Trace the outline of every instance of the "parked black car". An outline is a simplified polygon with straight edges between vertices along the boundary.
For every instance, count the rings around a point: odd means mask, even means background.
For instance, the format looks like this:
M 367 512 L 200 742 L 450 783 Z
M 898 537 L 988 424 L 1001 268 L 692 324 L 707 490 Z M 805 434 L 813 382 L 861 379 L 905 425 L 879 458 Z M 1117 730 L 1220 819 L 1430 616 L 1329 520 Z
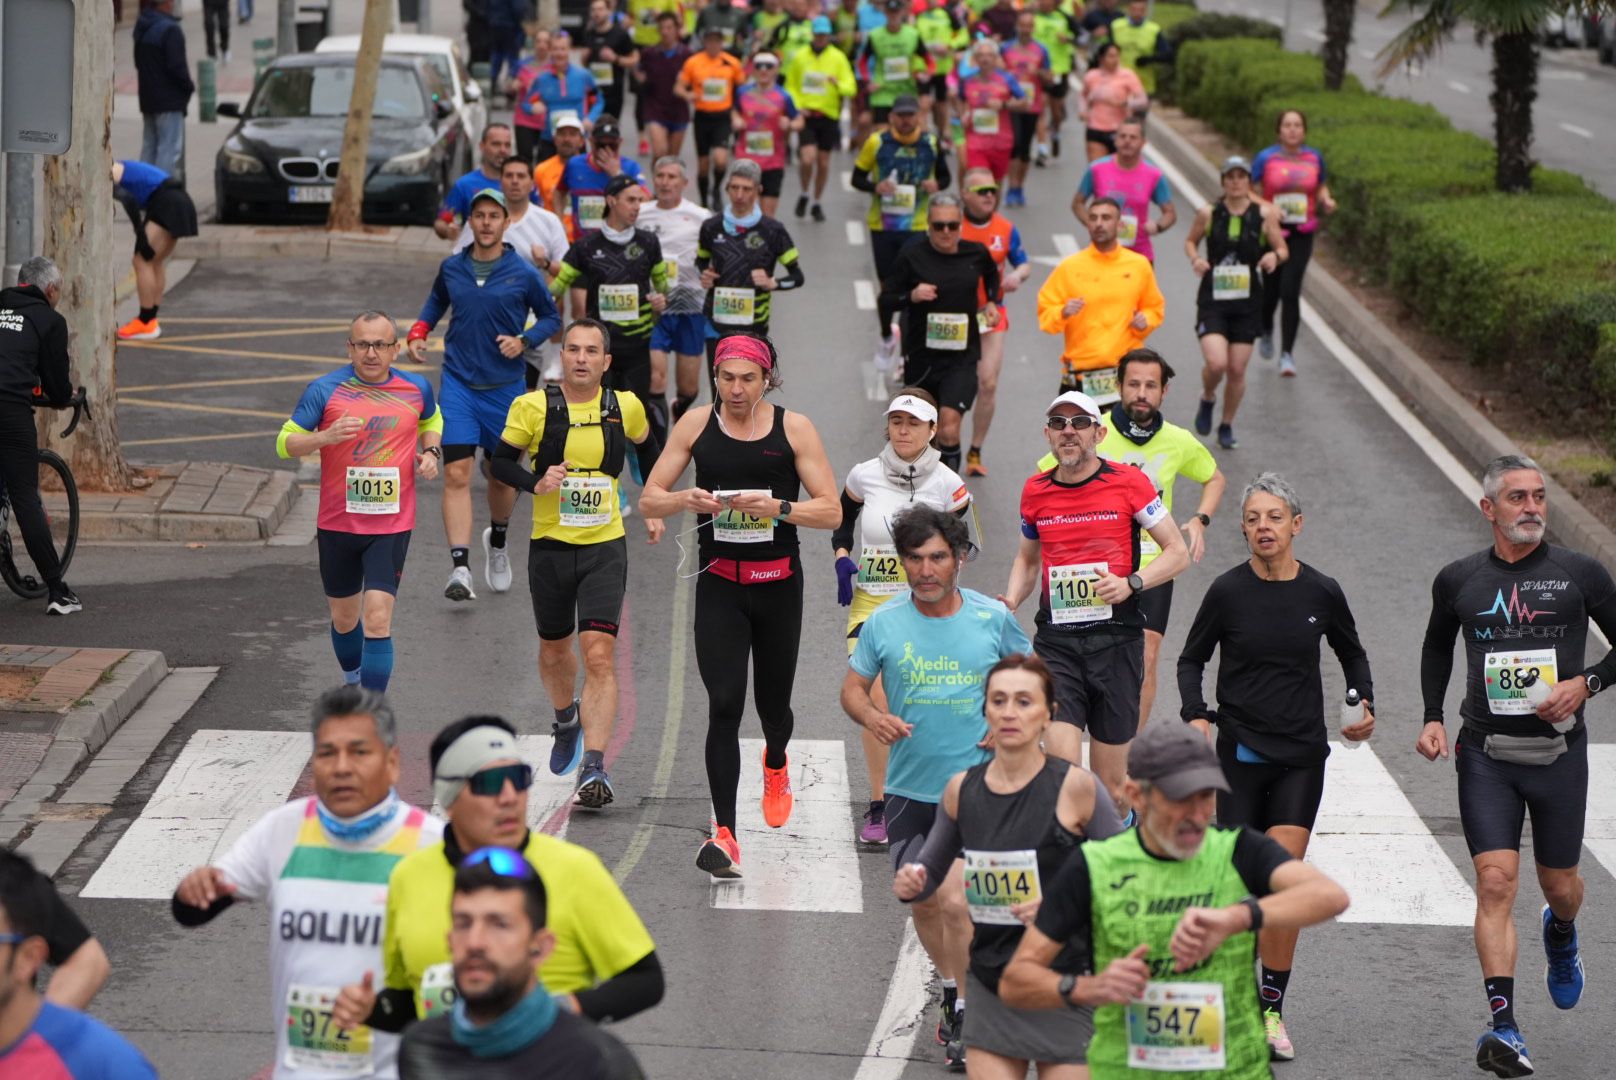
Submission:
M 215 169 L 216 200 L 220 221 L 230 223 L 256 218 L 274 221 L 323 220 L 332 197 L 354 75 L 354 55 L 304 53 L 279 57 L 262 73 L 245 108 L 235 103 L 220 103 L 219 114 L 239 120 L 218 154 Z M 420 58 L 384 56 L 379 73 L 368 149 L 363 212 L 367 221 L 396 220 L 430 225 L 454 179 L 452 166 L 465 152 L 465 135 L 448 91 L 429 62 Z

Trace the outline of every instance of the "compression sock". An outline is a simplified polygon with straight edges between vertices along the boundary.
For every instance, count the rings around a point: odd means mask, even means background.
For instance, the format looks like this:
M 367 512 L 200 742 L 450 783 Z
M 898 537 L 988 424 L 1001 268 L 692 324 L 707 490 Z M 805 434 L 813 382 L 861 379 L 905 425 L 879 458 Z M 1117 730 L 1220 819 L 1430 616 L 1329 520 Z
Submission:
M 138 318 L 142 321 L 152 321 L 156 319 L 158 311 L 158 306 L 152 306 L 150 307 L 141 307 L 138 313 Z
M 705 207 L 708 205 L 710 188 L 710 180 L 708 171 L 704 170 L 698 177 L 698 188 L 701 206 Z
M 457 568 L 465 568 L 469 569 L 469 548 L 464 546 L 452 546 L 450 552 L 453 566 Z
M 1486 977 L 1484 983 L 1492 1018 L 1492 1023 L 1495 1028 L 1503 1026 L 1517 1026 L 1513 1013 L 1513 997 L 1514 977 Z
M 957 472 L 961 465 L 961 453 L 959 444 L 945 445 L 940 443 L 936 444 L 940 454 L 940 460 L 943 465 Z
M 945 1012 L 951 1015 L 955 1008 L 957 1000 L 957 984 L 955 980 L 943 979 L 942 984 L 942 1004 Z
M 337 631 L 333 623 L 330 630 L 332 645 L 340 667 L 343 672 L 345 682 L 352 684 L 358 682 L 363 644 L 362 624 L 357 624 L 347 633 Z
M 1575 934 L 1575 926 L 1574 919 L 1562 921 L 1551 912 L 1547 930 L 1547 936 L 1550 944 L 1557 947 L 1563 947 L 1570 944 Z
M 1270 1009 L 1282 1015 L 1284 999 L 1291 974 L 1289 970 L 1279 971 L 1263 966 L 1261 970 L 1260 996 L 1264 1010 Z
M 582 769 L 587 771 L 592 768 L 596 768 L 604 771 L 604 754 L 602 751 L 590 750 L 585 750 L 582 759 Z
M 697 395 L 686 396 L 681 394 L 675 398 L 672 407 L 672 418 L 675 423 L 683 416 L 696 401 Z
M 392 637 L 364 638 L 362 660 L 360 670 L 360 685 L 365 688 L 380 691 L 386 691 L 393 666 L 394 654 Z
M 509 521 L 501 522 L 490 520 L 491 530 L 490 543 L 491 549 L 503 549 L 506 545 Z
M 556 723 L 564 726 L 569 724 L 576 720 L 578 715 L 578 703 L 576 700 L 563 709 L 554 709 Z

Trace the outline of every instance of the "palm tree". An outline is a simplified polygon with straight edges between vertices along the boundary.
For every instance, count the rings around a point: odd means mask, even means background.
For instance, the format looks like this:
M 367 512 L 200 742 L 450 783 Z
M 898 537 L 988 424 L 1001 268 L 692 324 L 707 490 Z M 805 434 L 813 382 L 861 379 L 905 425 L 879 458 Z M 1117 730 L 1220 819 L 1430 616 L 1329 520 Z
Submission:
M 1349 49 L 1352 39 L 1354 18 L 1357 5 L 1355 0 L 1323 0 L 1325 40 L 1322 49 L 1325 88 L 1334 91 L 1340 91 L 1347 72 Z
M 1414 15 L 1416 20 L 1381 51 L 1383 77 L 1402 64 L 1434 55 L 1464 22 L 1471 24 L 1479 38 L 1490 41 L 1493 60 L 1491 103 L 1494 112 L 1496 161 L 1495 184 L 1503 192 L 1525 192 L 1531 189 L 1533 124 L 1532 107 L 1537 95 L 1539 56 L 1535 33 L 1546 17 L 1566 10 L 1565 0 L 1390 0 L 1381 15 L 1404 11 Z M 1584 10 L 1589 14 L 1616 10 L 1616 0 L 1584 0 Z

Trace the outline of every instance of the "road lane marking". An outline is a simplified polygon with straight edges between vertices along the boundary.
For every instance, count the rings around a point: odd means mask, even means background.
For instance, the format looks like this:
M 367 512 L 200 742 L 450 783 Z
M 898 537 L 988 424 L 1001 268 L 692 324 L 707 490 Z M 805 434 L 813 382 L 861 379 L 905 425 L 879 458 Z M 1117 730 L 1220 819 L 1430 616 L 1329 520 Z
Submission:
M 1594 133 L 1590 130 L 1580 126 L 1564 122 L 1560 122 L 1558 126 L 1561 130 L 1585 139 L 1593 139 Z
M 1609 771 L 1616 767 L 1616 744 L 1595 744 L 1591 742 L 1587 744 L 1589 776 L 1596 779 L 1588 785 L 1585 833 L 1585 845 L 1607 871 L 1616 874 L 1616 788 L 1604 780 L 1613 774 Z
M 268 812 L 284 804 L 310 759 L 310 735 L 297 731 L 236 731 L 201 729 L 191 736 L 137 819 L 127 829 L 80 894 L 86 898 L 167 899 L 190 869 L 215 862 L 246 830 Z
M 231 440 L 265 438 L 272 438 L 279 434 L 279 428 L 275 430 L 189 436 L 180 436 L 135 440 L 122 440 L 121 444 L 124 448 Z
M 1451 89 L 1459 93 L 1468 95 L 1472 89 L 1466 84 L 1460 81 L 1454 80 L 1448 80 L 1446 85 Z
M 1051 241 L 1055 247 L 1058 254 L 1061 258 L 1069 257 L 1081 249 L 1075 235 L 1064 233 L 1051 234 Z
M 844 192 L 853 192 L 856 190 L 853 185 L 852 180 L 852 171 L 844 171 L 840 173 L 841 186 Z
M 245 416 L 278 419 L 284 418 L 286 413 L 246 409 L 224 406 L 213 406 L 179 402 L 165 402 L 125 397 L 120 394 L 117 400 L 119 407 L 129 406 L 198 412 L 236 416 Z
M 1346 889 L 1353 902 L 1341 922 L 1455 926 L 1470 926 L 1474 920 L 1475 900 L 1471 889 L 1371 746 L 1349 751 L 1336 742 L 1327 761 L 1324 792 L 1307 859 Z
M 1539 72 L 1539 79 L 1546 81 L 1585 81 L 1587 77 L 1585 73 L 1573 71 L 1557 70 Z
M 737 880 L 713 880 L 711 906 L 722 909 L 863 913 L 864 907 L 844 743 L 840 740 L 791 740 L 788 756 L 795 804 L 789 823 L 779 830 L 764 826 L 752 800 L 762 791 L 764 740 L 743 739 L 739 741 L 742 766 L 738 790 L 742 809 L 737 828 L 744 876 Z
M 309 333 L 330 333 L 349 331 L 349 324 L 328 322 L 296 327 L 268 330 L 236 331 L 188 335 L 162 338 L 165 344 L 191 343 L 200 341 L 253 339 L 278 336 L 288 336 Z
M 875 287 L 873 283 L 867 280 L 861 279 L 853 281 L 857 308 L 866 311 L 876 310 L 878 306 Z
M 930 963 L 919 941 L 912 920 L 906 920 L 903 939 L 882 1009 L 854 1080 L 900 1080 L 912 1054 L 915 1038 L 923 1026 L 929 1002 Z
M 866 241 L 864 225 L 861 221 L 849 220 L 845 222 L 847 242 L 850 246 L 863 246 Z

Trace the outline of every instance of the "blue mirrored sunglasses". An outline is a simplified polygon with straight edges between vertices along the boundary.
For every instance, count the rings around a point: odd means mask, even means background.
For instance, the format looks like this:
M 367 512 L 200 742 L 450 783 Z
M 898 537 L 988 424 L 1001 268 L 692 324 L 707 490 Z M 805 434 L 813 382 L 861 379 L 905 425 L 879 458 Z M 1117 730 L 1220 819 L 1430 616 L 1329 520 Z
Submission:
M 498 875 L 522 880 L 530 880 L 537 876 L 536 871 L 521 853 L 511 849 L 497 846 L 489 846 L 477 850 L 465 857 L 461 864 L 462 868 L 485 864 Z
M 19 944 L 27 940 L 31 935 L 10 932 L 6 933 L 0 933 L 0 944 Z
M 525 764 L 516 764 L 483 769 L 466 778 L 467 785 L 473 793 L 482 796 L 498 796 L 503 790 L 506 780 L 510 781 L 515 791 L 525 791 L 531 786 L 534 776 L 532 766 Z

